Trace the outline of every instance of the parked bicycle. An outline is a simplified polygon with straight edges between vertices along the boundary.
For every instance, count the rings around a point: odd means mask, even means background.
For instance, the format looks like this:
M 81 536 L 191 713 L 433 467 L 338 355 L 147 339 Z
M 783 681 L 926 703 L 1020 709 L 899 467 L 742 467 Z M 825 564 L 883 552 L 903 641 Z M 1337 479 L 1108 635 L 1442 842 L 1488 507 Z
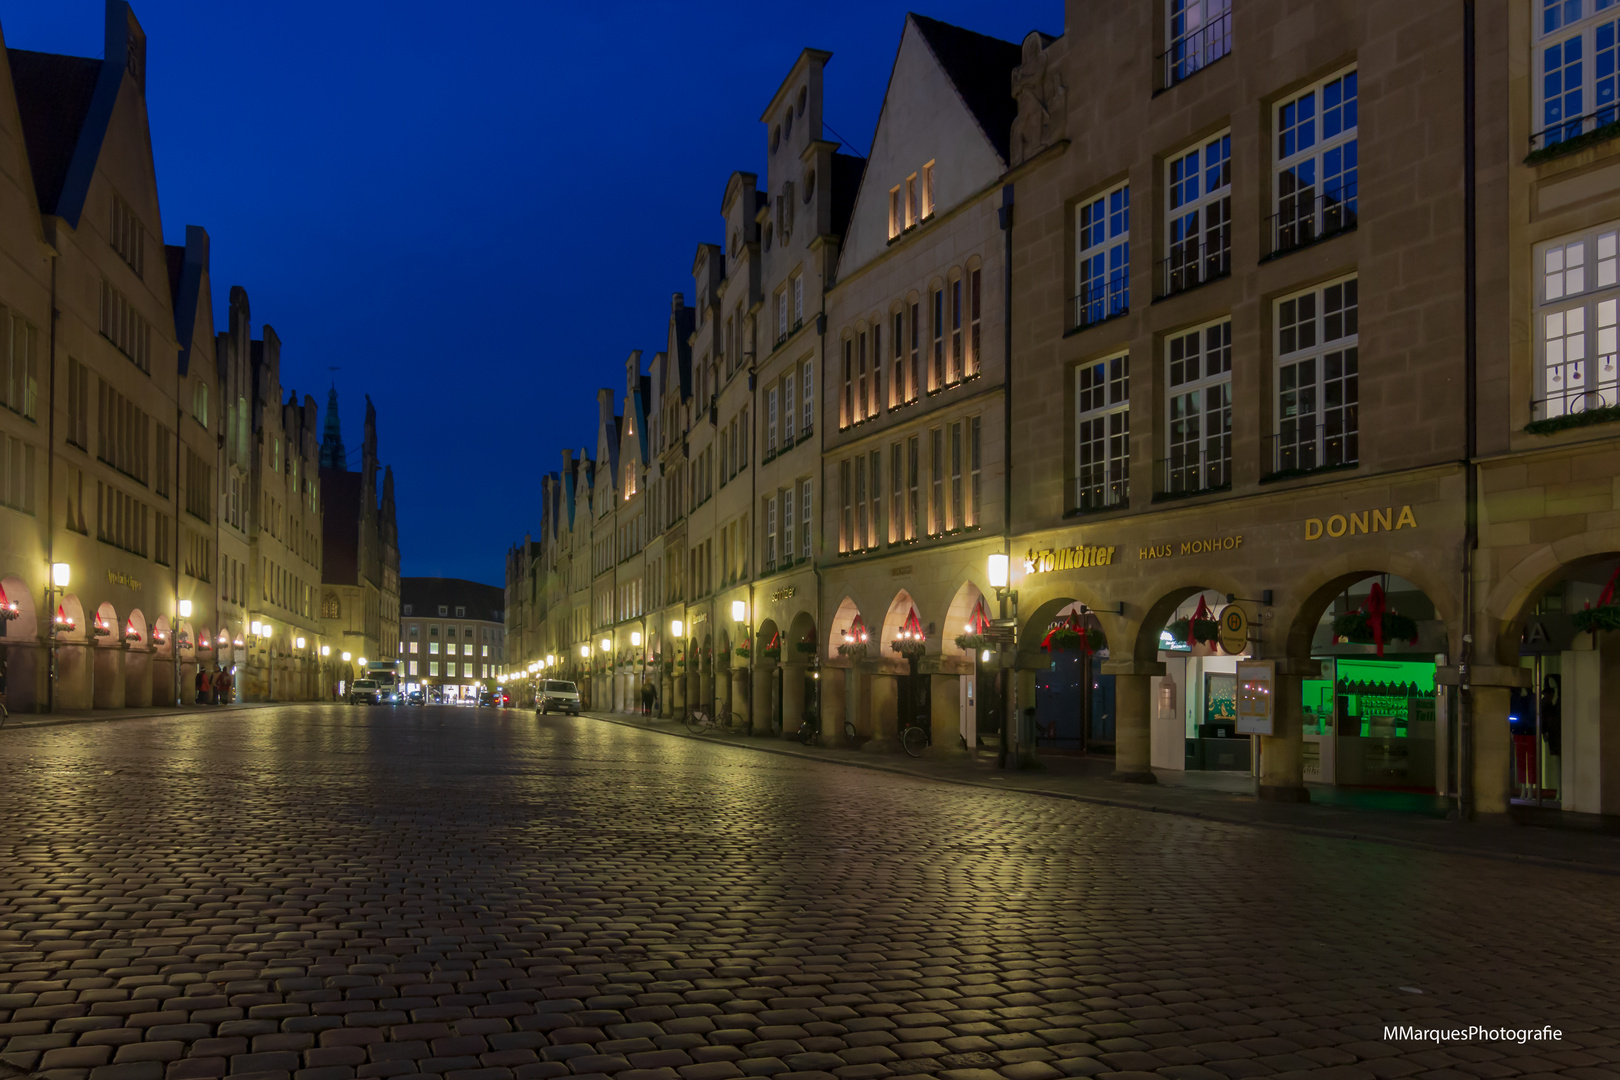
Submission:
M 807 746 L 815 742 L 820 736 L 822 729 L 819 716 L 812 716 L 804 720 L 797 732 L 798 741 Z M 857 738 L 857 732 L 854 724 L 847 720 L 844 724 L 844 737 L 846 744 L 851 746 L 855 745 Z
M 690 734 L 699 735 L 731 727 L 736 717 L 729 709 L 722 707 L 716 711 L 705 705 L 694 705 L 683 720 Z
M 931 745 L 931 728 L 926 722 L 919 719 L 912 719 L 907 721 L 901 733 L 901 744 L 907 754 L 913 757 L 920 757 L 925 747 Z

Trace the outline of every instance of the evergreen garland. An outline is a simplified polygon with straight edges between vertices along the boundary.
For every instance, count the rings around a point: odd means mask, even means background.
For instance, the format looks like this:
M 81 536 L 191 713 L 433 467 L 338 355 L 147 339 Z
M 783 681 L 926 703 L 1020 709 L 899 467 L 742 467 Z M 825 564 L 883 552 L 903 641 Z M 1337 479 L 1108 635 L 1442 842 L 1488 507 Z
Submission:
M 1333 620 L 1332 628 L 1334 636 L 1356 644 L 1372 644 L 1375 640 L 1370 617 L 1366 612 L 1356 611 L 1339 615 Z M 1416 621 L 1393 611 L 1382 614 L 1383 638 L 1385 642 L 1398 641 L 1415 642 L 1419 636 Z

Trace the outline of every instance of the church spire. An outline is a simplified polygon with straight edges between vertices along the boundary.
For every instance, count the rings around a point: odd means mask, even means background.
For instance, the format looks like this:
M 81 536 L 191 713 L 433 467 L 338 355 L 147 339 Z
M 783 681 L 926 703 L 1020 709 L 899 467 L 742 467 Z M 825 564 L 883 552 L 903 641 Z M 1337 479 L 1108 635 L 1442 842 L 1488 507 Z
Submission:
M 327 406 L 327 415 L 324 427 L 320 455 L 320 467 L 346 471 L 346 453 L 342 439 L 338 410 L 337 392 L 334 385 L 330 390 Z

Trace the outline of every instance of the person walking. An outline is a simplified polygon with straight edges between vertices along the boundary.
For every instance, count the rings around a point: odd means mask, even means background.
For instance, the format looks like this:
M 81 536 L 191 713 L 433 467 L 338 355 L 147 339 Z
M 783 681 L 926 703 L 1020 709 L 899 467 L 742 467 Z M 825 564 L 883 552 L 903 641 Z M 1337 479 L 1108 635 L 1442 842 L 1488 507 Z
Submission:
M 223 688 L 223 672 L 220 665 L 216 663 L 210 680 L 211 690 L 211 703 L 215 706 L 220 705 Z
M 645 716 L 650 715 L 654 692 L 652 685 L 648 682 L 644 682 L 641 689 L 642 709 L 642 714 Z
M 205 666 L 199 665 L 196 677 L 196 704 L 205 705 L 209 703 L 211 688 L 209 674 Z
M 227 705 L 231 703 L 232 696 L 234 689 L 234 676 L 230 669 L 225 669 L 222 674 L 223 684 L 223 689 L 222 704 Z

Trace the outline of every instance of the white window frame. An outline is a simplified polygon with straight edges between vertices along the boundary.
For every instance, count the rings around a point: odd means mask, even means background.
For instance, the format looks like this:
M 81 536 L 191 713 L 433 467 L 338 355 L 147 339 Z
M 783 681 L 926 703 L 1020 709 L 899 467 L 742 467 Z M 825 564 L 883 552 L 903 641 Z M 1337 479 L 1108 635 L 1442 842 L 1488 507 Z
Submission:
M 804 305 L 804 292 L 803 288 L 804 280 L 802 273 L 791 276 L 791 286 L 793 301 L 793 311 L 792 328 L 796 329 L 803 323 Z
M 1620 320 L 1620 223 L 1612 223 L 1549 241 L 1536 246 L 1537 294 L 1534 383 L 1532 393 L 1532 420 L 1542 420 L 1620 405 L 1620 372 L 1617 368 L 1617 324 Z
M 1358 207 L 1358 155 L 1359 83 L 1357 66 L 1351 65 L 1283 97 L 1273 107 L 1271 254 L 1289 251 L 1356 227 Z M 1331 135 L 1325 133 L 1330 122 L 1337 128 Z M 1328 169 L 1337 169 L 1331 184 Z
M 807 559 L 812 555 L 812 530 L 813 526 L 812 513 L 812 480 L 806 479 L 801 481 L 799 509 L 801 528 L 800 558 Z
M 777 497 L 773 495 L 766 499 L 765 508 L 765 535 L 766 541 L 765 568 L 768 572 L 776 569 L 777 557 Z
M 1165 259 L 1160 287 L 1166 297 L 1230 273 L 1231 227 L 1231 132 L 1229 128 L 1183 148 L 1165 161 Z
M 802 364 L 802 386 L 803 434 L 808 434 L 813 430 L 814 418 L 813 393 L 814 381 L 814 363 L 811 359 Z
M 1225 317 L 1181 330 L 1164 339 L 1165 431 L 1165 456 L 1160 490 L 1164 494 L 1179 494 L 1223 488 L 1231 483 L 1231 409 L 1231 317 Z M 1186 351 L 1189 341 L 1196 351 L 1199 372 L 1195 378 L 1176 374 L 1176 364 L 1186 365 L 1193 354 Z M 1198 430 L 1188 437 L 1180 426 L 1196 422 Z M 1219 370 L 1210 372 L 1210 356 L 1217 356 Z M 1215 420 L 1218 430 L 1211 435 L 1211 419 Z
M 1130 395 L 1129 351 L 1080 364 L 1075 370 L 1075 493 L 1073 507 L 1080 510 L 1098 510 L 1128 504 L 1129 492 L 1130 441 L 1129 436 Z
M 1275 452 L 1272 465 L 1277 471 L 1305 470 L 1354 464 L 1359 460 L 1358 278 L 1351 274 L 1274 301 Z
M 778 342 L 786 338 L 788 331 L 788 295 L 786 287 L 777 291 L 775 298 L 777 313 Z
M 1166 0 L 1166 42 L 1164 86 L 1174 85 L 1229 53 L 1231 49 L 1231 0 Z
M 767 391 L 766 397 L 767 427 L 765 453 L 770 454 L 775 453 L 777 445 L 778 419 L 778 398 L 777 387 L 773 384 Z
M 785 451 L 793 446 L 795 441 L 795 395 L 794 390 L 796 379 L 791 371 L 782 381 L 782 449 Z
M 899 184 L 889 190 L 889 214 L 888 235 L 891 240 L 900 235 L 904 228 L 901 189 Z
M 1531 16 L 1537 41 L 1532 47 L 1532 86 L 1531 151 L 1541 150 L 1620 120 L 1620 70 L 1611 69 L 1601 78 L 1597 76 L 1601 54 L 1607 53 L 1610 62 L 1620 61 L 1620 5 L 1608 0 L 1545 0 Z M 1549 78 L 1559 79 L 1559 88 L 1549 96 Z M 1549 108 L 1549 100 L 1556 100 L 1555 108 Z M 1572 5 L 1577 11 L 1569 18 Z
M 1130 307 L 1129 284 L 1130 231 L 1129 226 L 1129 184 L 1126 180 L 1076 204 L 1074 209 L 1076 254 L 1074 267 L 1077 292 L 1074 298 L 1073 322 L 1075 326 L 1087 326 L 1128 312 Z M 1094 267 L 1093 260 L 1100 260 Z
M 935 214 L 936 204 L 934 182 L 935 160 L 929 160 L 921 169 L 921 206 L 920 221 L 925 221 Z
M 795 534 L 795 496 L 794 485 L 789 485 L 779 496 L 782 516 L 781 541 L 782 566 L 788 567 L 794 564 Z

